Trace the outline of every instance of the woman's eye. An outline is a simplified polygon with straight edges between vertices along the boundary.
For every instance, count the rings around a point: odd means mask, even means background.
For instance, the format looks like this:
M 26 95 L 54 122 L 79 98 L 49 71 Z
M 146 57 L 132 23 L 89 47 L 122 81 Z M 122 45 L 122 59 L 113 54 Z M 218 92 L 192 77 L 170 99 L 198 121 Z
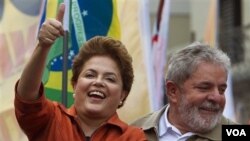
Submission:
M 86 74 L 85 77 L 88 78 L 93 78 L 95 76 L 92 74 Z
M 105 78 L 110 82 L 115 82 L 115 79 L 113 78 L 107 77 L 109 78 Z

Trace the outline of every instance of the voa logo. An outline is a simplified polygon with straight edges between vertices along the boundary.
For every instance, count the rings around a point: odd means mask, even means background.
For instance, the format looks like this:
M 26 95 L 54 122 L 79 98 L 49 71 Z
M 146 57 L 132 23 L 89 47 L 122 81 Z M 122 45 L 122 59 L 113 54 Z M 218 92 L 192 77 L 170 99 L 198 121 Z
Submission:
M 226 132 L 228 136 L 246 136 L 246 133 L 244 129 L 226 129 Z

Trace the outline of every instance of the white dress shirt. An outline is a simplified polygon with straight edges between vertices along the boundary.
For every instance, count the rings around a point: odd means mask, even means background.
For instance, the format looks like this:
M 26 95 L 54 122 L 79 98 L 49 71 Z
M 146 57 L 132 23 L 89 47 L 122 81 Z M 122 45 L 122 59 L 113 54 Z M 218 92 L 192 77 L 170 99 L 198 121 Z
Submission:
M 166 117 L 169 108 L 169 104 L 166 108 L 165 112 L 162 115 L 159 122 L 159 141 L 185 141 L 191 136 L 195 134 L 191 132 L 184 133 L 186 134 L 181 134 L 181 132 L 174 126 L 170 123 L 167 116 Z

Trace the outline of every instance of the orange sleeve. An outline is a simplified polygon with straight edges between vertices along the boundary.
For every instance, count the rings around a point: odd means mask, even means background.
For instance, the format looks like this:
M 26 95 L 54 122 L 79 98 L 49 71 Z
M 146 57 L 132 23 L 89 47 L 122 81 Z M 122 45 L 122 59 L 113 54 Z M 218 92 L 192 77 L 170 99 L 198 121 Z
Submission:
M 28 137 L 35 136 L 33 135 L 39 134 L 39 131 L 47 126 L 51 119 L 50 117 L 53 116 L 53 103 L 47 100 L 44 95 L 44 90 L 43 85 L 42 83 L 39 92 L 39 97 L 37 100 L 31 101 L 23 100 L 17 92 L 16 90 L 17 88 L 18 83 L 17 81 L 15 88 L 15 97 L 14 102 L 15 114 L 19 125 L 23 130 Z

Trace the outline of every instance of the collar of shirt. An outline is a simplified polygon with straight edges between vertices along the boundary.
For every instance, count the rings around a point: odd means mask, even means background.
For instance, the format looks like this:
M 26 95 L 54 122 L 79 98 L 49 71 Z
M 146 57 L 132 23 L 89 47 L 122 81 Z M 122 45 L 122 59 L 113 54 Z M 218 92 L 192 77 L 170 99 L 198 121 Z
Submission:
M 162 115 L 159 122 L 159 136 L 160 140 L 162 139 L 166 140 L 165 139 L 184 140 L 185 140 L 189 137 L 195 134 L 191 132 L 184 133 L 186 134 L 181 134 L 181 132 L 174 126 L 170 123 L 167 116 L 166 116 L 169 109 L 169 104 L 166 108 L 165 112 Z
M 128 124 L 120 120 L 120 119 L 117 113 L 114 114 L 114 115 L 107 120 L 108 121 L 102 124 L 107 124 L 115 126 L 121 129 L 122 132 L 126 132 L 124 131 L 128 128 Z M 64 106 L 60 105 L 59 106 L 63 112 L 76 121 L 77 115 L 76 109 L 74 105 L 73 104 L 70 108 L 66 109 Z

